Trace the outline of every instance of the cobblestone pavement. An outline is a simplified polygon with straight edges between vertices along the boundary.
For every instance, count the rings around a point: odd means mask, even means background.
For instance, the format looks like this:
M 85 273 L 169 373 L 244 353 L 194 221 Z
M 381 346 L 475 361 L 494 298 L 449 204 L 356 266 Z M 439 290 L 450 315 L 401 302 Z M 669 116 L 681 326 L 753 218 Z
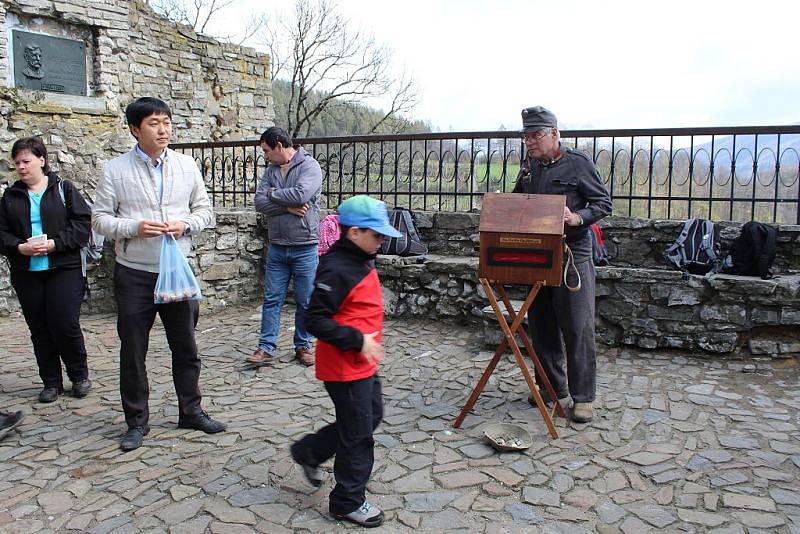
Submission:
M 559 440 L 549 440 L 539 414 L 526 403 L 525 384 L 510 357 L 500 364 L 475 410 L 460 430 L 451 425 L 489 357 L 478 331 L 440 323 L 389 320 L 386 325 L 388 356 L 382 367 L 387 417 L 376 435 L 376 463 L 369 489 L 371 499 L 388 512 L 383 531 L 546 532 L 800 532 L 800 382 L 796 360 L 757 362 L 757 373 L 743 373 L 744 362 L 697 359 L 669 353 L 604 350 L 599 367 L 599 399 L 594 423 L 582 426 L 558 420 Z M 150 353 L 152 430 L 143 447 L 127 454 L 117 448 L 124 426 L 118 395 L 117 341 L 113 316 L 84 317 L 94 388 L 85 400 L 66 396 L 50 406 L 35 402 L 40 385 L 23 320 L 4 318 L 0 324 L 0 407 L 29 411 L 20 433 L 10 433 L 0 445 L 0 532 L 48 532 L 330 532 L 357 527 L 335 522 L 327 513 L 327 494 L 333 483 L 330 464 L 325 466 L 327 482 L 315 492 L 289 458 L 287 447 L 293 439 L 332 418 L 332 405 L 313 372 L 290 361 L 291 331 L 283 332 L 281 362 L 257 371 L 240 371 L 240 361 L 255 348 L 259 318 L 251 307 L 202 314 L 197 336 L 204 363 L 201 379 L 207 411 L 229 424 L 229 431 L 214 436 L 177 429 L 176 405 L 163 330 L 154 328 Z M 521 453 L 497 453 L 484 442 L 481 429 L 492 420 L 524 424 L 534 436 L 533 446 Z

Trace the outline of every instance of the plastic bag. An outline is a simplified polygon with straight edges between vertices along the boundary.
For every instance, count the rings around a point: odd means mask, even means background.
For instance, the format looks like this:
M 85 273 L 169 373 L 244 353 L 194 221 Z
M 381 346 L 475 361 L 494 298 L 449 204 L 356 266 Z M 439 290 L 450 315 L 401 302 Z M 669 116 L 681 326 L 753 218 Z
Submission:
M 162 239 L 162 244 L 159 263 L 159 273 L 154 292 L 154 303 L 162 304 L 192 300 L 201 300 L 202 296 L 199 284 L 181 250 L 172 234 L 165 234 Z

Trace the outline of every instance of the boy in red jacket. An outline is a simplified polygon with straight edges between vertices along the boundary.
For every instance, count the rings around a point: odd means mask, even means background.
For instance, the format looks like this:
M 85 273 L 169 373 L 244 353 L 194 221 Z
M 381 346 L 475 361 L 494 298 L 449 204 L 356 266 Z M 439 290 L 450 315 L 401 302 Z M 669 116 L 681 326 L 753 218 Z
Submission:
M 374 463 L 374 445 L 373 432 L 382 419 L 383 407 L 381 388 L 377 367 L 384 354 L 381 344 L 383 305 L 380 283 L 373 261 L 386 236 L 401 237 L 400 233 L 390 225 L 385 203 L 364 195 L 358 195 L 347 200 L 338 207 L 341 237 L 320 260 L 310 304 L 305 318 L 307 330 L 317 337 L 315 364 L 317 378 L 323 381 L 335 407 L 336 421 L 294 443 L 290 448 L 292 457 L 302 468 L 309 482 L 318 488 L 322 483 L 322 476 L 318 466 L 335 455 L 334 470 L 336 485 L 330 494 L 329 509 L 333 517 L 368 527 L 378 527 L 383 521 L 384 513 L 366 500 L 365 491 Z

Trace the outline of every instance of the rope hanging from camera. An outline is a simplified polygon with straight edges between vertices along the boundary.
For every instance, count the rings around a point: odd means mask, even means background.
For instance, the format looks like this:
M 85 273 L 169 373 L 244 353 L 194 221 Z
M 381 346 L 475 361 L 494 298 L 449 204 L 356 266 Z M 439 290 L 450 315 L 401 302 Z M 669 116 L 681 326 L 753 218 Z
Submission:
M 566 288 L 571 292 L 576 292 L 580 291 L 582 283 L 580 273 L 576 267 L 573 253 L 565 241 L 564 246 L 564 252 L 567 259 L 564 264 L 563 281 Z M 568 277 L 568 271 L 571 265 L 574 272 L 577 278 L 577 284 L 574 286 L 570 286 L 567 281 Z

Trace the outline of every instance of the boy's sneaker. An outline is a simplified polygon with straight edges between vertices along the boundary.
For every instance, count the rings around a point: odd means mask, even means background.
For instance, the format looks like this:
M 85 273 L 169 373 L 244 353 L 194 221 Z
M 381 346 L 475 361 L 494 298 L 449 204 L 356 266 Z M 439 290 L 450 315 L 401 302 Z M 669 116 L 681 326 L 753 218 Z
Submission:
M 378 508 L 370 504 L 366 501 L 358 508 L 354 511 L 347 514 L 331 514 L 338 520 L 345 520 L 369 528 L 380 526 L 384 520 L 384 513 Z
M 323 479 L 322 472 L 319 468 L 311 465 L 305 462 L 299 452 L 298 449 L 297 443 L 295 443 L 290 446 L 290 452 L 293 460 L 301 467 L 308 482 L 315 487 L 321 487 Z

